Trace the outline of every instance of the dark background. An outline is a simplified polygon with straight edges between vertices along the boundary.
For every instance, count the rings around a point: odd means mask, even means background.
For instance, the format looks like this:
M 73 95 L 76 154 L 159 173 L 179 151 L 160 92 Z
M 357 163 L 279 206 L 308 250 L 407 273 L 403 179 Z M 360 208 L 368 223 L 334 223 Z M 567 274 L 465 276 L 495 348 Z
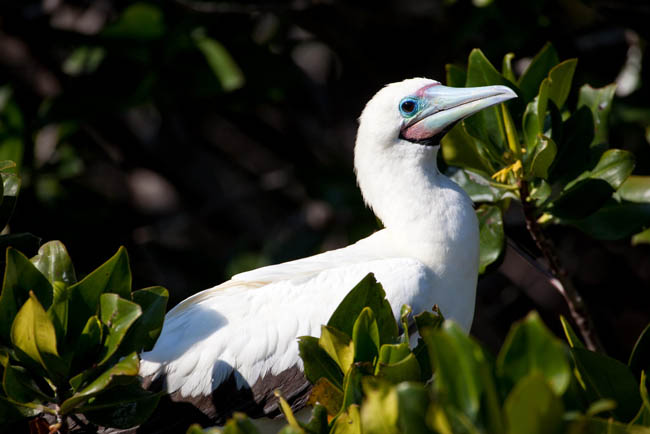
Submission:
M 357 119 L 366 101 L 384 84 L 419 75 L 445 81 L 445 63 L 464 65 L 471 48 L 480 47 L 498 69 L 505 53 L 514 52 L 517 71 L 549 40 L 563 58 L 579 57 L 575 83 L 602 86 L 617 80 L 620 86 L 611 117 L 611 144 L 637 154 L 636 174 L 650 174 L 650 88 L 647 44 L 650 34 L 650 4 L 646 0 L 420 1 L 357 1 L 217 2 L 184 0 L 144 3 L 70 0 L 0 1 L 0 159 L 19 159 L 23 187 L 11 225 L 12 232 L 29 231 L 45 240 L 60 239 L 66 244 L 80 276 L 87 273 L 125 244 L 130 255 L 135 287 L 161 284 L 171 291 L 170 307 L 193 292 L 215 285 L 236 272 L 344 246 L 374 231 L 378 226 L 372 213 L 365 209 L 351 169 Z M 555 227 L 548 230 L 592 313 L 608 352 L 625 360 L 637 336 L 650 319 L 650 247 L 630 245 L 630 240 L 597 243 L 571 228 Z M 480 280 L 474 335 L 495 352 L 513 322 L 536 308 L 555 331 L 560 333 L 558 313 L 567 313 L 562 301 L 534 269 L 511 253 Z M 520 209 L 516 205 L 506 217 L 506 231 L 512 242 L 537 255 L 525 229 Z M 577 96 L 574 89 L 569 104 L 574 107 Z

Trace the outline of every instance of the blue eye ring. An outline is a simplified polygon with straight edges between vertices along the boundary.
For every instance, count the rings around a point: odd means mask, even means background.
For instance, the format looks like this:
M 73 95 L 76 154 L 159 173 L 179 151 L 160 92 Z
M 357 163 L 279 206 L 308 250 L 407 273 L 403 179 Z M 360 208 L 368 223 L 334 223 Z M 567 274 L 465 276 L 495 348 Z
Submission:
M 403 117 L 407 118 L 411 117 L 417 113 L 419 109 L 419 102 L 416 98 L 408 97 L 401 100 L 399 104 L 399 111 Z

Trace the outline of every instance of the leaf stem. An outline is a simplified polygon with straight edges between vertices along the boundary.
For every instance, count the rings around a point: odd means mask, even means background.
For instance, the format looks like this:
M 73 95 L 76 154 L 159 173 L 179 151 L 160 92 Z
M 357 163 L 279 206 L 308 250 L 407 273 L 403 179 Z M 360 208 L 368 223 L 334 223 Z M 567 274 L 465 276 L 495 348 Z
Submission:
M 562 265 L 556 253 L 552 241 L 546 237 L 536 218 L 536 207 L 530 200 L 529 185 L 527 181 L 522 179 L 519 183 L 519 191 L 527 228 L 529 233 L 548 262 L 551 272 L 555 278 L 550 282 L 565 299 L 573 319 L 585 342 L 587 348 L 604 354 L 605 350 L 596 332 L 593 321 L 583 300 L 568 275 L 567 271 Z

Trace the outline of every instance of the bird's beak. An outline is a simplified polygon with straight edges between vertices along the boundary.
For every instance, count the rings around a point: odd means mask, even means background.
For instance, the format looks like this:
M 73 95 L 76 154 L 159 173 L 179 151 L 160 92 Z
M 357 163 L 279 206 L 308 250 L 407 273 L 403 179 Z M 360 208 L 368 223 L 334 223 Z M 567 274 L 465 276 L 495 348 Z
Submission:
M 437 144 L 439 140 L 432 140 L 436 137 L 441 137 L 443 133 L 447 131 L 457 122 L 483 109 L 510 99 L 517 97 L 516 93 L 508 87 L 499 85 L 479 87 L 461 88 L 450 87 L 441 85 L 434 85 L 422 90 L 420 99 L 423 107 L 416 115 L 405 123 L 401 130 L 401 137 L 406 140 L 428 144 Z

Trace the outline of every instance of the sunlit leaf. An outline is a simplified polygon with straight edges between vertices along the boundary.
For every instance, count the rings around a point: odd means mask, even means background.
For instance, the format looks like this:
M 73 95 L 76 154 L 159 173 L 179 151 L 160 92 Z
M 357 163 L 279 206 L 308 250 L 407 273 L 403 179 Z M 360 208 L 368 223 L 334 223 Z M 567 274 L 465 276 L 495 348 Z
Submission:
M 399 432 L 397 425 L 399 413 L 398 408 L 398 396 L 396 390 L 388 383 L 381 382 L 371 377 L 367 377 L 363 383 L 365 399 L 361 408 L 361 420 L 364 433 L 373 434 L 398 434 Z
M 548 94 L 549 99 L 553 101 L 558 108 L 562 108 L 568 97 L 570 91 L 574 73 L 577 65 L 577 59 L 569 59 L 562 62 L 551 69 L 549 73 L 550 84 Z
M 335 361 L 330 358 L 326 351 L 322 349 L 319 345 L 318 339 L 310 336 L 298 337 L 299 349 L 299 353 L 304 365 L 304 372 L 307 379 L 314 385 L 319 379 L 324 377 L 337 387 L 342 388 L 343 374 Z
M 200 30 L 192 34 L 195 44 L 204 56 L 213 73 L 215 74 L 224 90 L 228 92 L 241 88 L 245 82 L 244 76 L 241 70 L 224 46 L 219 42 L 207 36 L 204 31 Z
M 354 350 L 354 362 L 373 362 L 378 355 L 380 343 L 379 331 L 374 313 L 370 308 L 367 307 L 362 310 L 354 324 L 352 338 Z
M 100 295 L 100 319 L 103 325 L 107 328 L 108 332 L 103 344 L 104 348 L 98 365 L 101 365 L 108 361 L 117 350 L 127 332 L 133 323 L 142 315 L 142 308 L 137 304 L 119 297 L 118 294 L 108 293 Z
M 631 202 L 646 203 L 650 203 L 650 176 L 642 176 L 632 175 L 626 178 L 620 187 L 617 192 L 618 196 L 622 199 Z
M 362 434 L 361 425 L 361 420 L 358 405 L 352 405 L 334 421 L 333 425 L 330 431 L 330 434 Z
M 321 326 L 321 335 L 319 339 L 319 346 L 336 362 L 343 372 L 346 372 L 354 360 L 354 346 L 351 338 L 344 333 L 332 327 L 326 326 Z
M 502 70 L 501 72 L 504 77 L 514 83 L 516 80 L 512 67 L 512 60 L 515 56 L 514 53 L 507 53 L 504 57 L 502 63 Z
M 139 305 L 142 311 L 142 315 L 140 316 L 129 330 L 121 345 L 121 351 L 124 352 L 138 351 L 136 352 L 150 351 L 153 347 L 162 329 L 167 303 L 169 296 L 168 292 L 165 288 L 157 286 L 134 291 L 132 295 L 133 302 Z
M 589 173 L 589 177 L 595 179 L 601 179 L 607 181 L 615 190 L 619 188 L 630 175 L 635 167 L 635 160 L 634 155 L 630 152 L 618 149 L 611 149 L 604 152 L 597 164 Z
M 42 245 L 39 249 L 37 255 L 30 260 L 39 271 L 52 283 L 59 281 L 63 283 L 67 286 L 74 284 L 76 281 L 76 274 L 71 260 L 64 245 L 59 241 L 51 241 Z
M 538 143 L 535 147 L 531 159 L 529 172 L 535 177 L 546 179 L 548 178 L 548 171 L 552 164 L 557 154 L 557 146 L 551 138 L 544 136 L 538 137 Z
M 343 394 L 340 388 L 331 383 L 326 377 L 321 377 L 314 385 L 310 393 L 308 404 L 309 405 L 321 404 L 327 411 L 327 413 L 333 416 L 339 413 L 343 402 Z

